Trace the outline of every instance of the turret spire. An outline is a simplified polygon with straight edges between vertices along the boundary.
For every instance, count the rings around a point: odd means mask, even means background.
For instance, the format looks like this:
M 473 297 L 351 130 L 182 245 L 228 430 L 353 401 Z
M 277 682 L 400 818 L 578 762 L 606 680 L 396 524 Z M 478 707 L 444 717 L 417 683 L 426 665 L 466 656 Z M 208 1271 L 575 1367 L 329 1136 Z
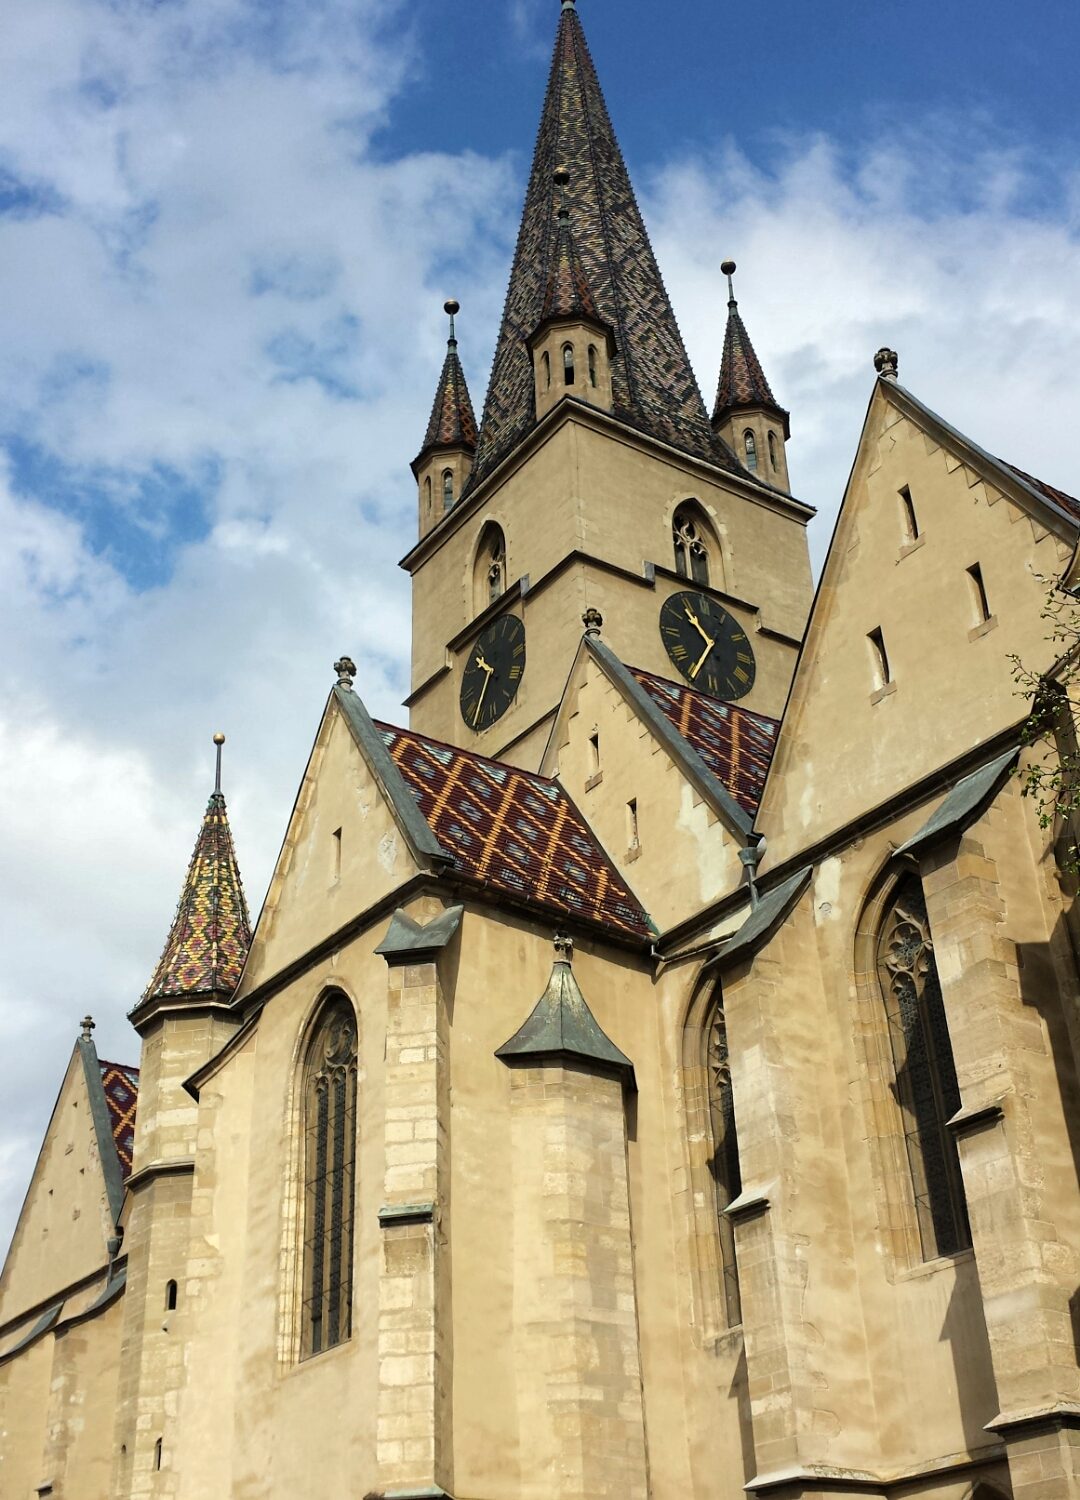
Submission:
M 459 355 L 455 327 L 455 318 L 461 306 L 454 298 L 444 302 L 444 311 L 448 314 L 450 322 L 447 350 L 422 448 L 413 465 L 414 471 L 433 447 L 461 446 L 475 452 L 477 436 L 476 420 Z
M 641 217 L 574 3 L 564 3 L 497 349 L 477 447 L 475 477 L 485 475 L 527 435 L 537 419 L 529 341 L 540 324 L 552 287 L 573 286 L 577 278 L 564 260 L 571 249 L 580 267 L 580 282 L 594 303 L 596 320 L 611 331 L 614 351 L 611 361 L 611 409 L 617 418 L 686 452 L 734 468 L 731 455 L 713 433 Z M 556 216 L 556 207 L 567 210 L 568 220 Z
M 237 986 L 251 941 L 250 921 L 220 784 L 222 735 L 215 734 L 216 778 L 165 947 L 138 1009 L 157 1001 L 208 996 L 228 1000 Z
M 736 267 L 735 260 L 726 260 L 720 265 L 728 284 L 728 315 L 717 395 L 712 418 L 713 428 L 733 449 L 745 467 L 773 485 L 788 491 L 789 485 L 784 445 L 790 434 L 790 414 L 776 402 L 742 319 L 734 293 L 733 278 Z

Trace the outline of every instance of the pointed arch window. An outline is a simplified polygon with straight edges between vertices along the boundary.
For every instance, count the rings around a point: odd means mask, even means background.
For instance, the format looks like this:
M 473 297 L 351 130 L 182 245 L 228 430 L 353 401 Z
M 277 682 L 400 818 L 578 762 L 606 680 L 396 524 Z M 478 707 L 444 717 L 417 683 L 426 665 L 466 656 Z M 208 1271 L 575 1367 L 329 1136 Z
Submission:
M 708 1164 L 715 1184 L 722 1280 L 727 1323 L 733 1327 L 741 1322 L 741 1303 L 733 1226 L 724 1211 L 742 1192 L 726 1025 L 722 1005 L 718 1003 L 708 1035 L 707 1063 L 712 1155 Z
M 551 363 L 550 354 L 546 351 L 544 351 L 541 358 L 541 362 L 543 383 L 545 390 L 549 390 L 551 386 Z
M 425 514 L 430 515 L 432 504 L 432 483 L 430 475 L 424 479 L 424 500 Z
M 562 352 L 564 384 L 569 386 L 575 383 L 575 363 L 573 344 L 567 343 L 563 345 Z
M 596 388 L 598 383 L 597 368 L 597 351 L 595 346 L 590 344 L 587 350 L 589 383 L 591 387 Z
M 877 974 L 886 1012 L 894 1072 L 894 1095 L 901 1111 L 905 1143 L 924 1260 L 954 1254 L 972 1243 L 956 1146 L 946 1124 L 960 1107 L 961 1101 L 921 882 L 913 875 L 900 881 L 885 911 L 877 942 Z
M 445 512 L 451 509 L 454 503 L 453 478 L 453 473 L 451 469 L 445 469 L 442 474 L 443 492 L 443 507 Z
M 744 447 L 746 466 L 751 472 L 756 472 L 758 465 L 757 446 L 754 432 L 750 429 L 746 429 L 744 433 Z
M 358 1056 L 356 1019 L 350 1002 L 338 993 L 328 1000 L 319 1018 L 306 1053 L 303 1076 L 304 1224 L 302 1358 L 317 1354 L 351 1337 L 355 1154 Z
M 767 435 L 767 443 L 771 470 L 775 473 L 778 469 L 778 449 L 776 435 L 771 429 Z
M 682 505 L 677 509 L 673 518 L 673 543 L 676 573 L 680 576 L 705 585 L 710 583 L 709 560 L 709 550 L 706 543 L 704 528 L 692 505 Z

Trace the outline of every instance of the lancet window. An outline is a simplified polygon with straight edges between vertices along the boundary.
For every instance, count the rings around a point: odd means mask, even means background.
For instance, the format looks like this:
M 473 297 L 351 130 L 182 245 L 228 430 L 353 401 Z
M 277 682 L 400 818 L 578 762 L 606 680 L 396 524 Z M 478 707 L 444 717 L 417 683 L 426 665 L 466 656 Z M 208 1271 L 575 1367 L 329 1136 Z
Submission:
M 569 386 L 575 383 L 575 367 L 574 350 L 572 344 L 566 342 L 562 349 L 564 384 Z
M 777 471 L 778 467 L 778 448 L 776 436 L 774 432 L 770 430 L 767 435 L 767 439 L 770 463 L 772 471 Z
M 715 1185 L 722 1278 L 727 1322 L 730 1327 L 741 1323 L 741 1305 L 733 1226 L 724 1211 L 742 1191 L 725 1018 L 722 1007 L 718 1004 L 708 1034 L 707 1065 L 712 1153 L 709 1165 Z
M 757 470 L 758 465 L 757 448 L 755 434 L 751 429 L 746 429 L 744 433 L 744 447 L 746 466 L 752 472 Z
M 676 572 L 682 577 L 706 585 L 710 582 L 708 550 L 704 538 L 702 525 L 696 518 L 692 507 L 680 506 L 673 517 L 673 542 Z
M 970 1232 L 957 1150 L 946 1123 L 960 1107 L 960 1095 L 921 882 L 911 875 L 899 883 L 884 916 L 877 943 L 877 970 L 887 1018 L 895 1078 L 894 1093 L 902 1115 L 905 1144 L 924 1259 L 953 1254 L 970 1245 Z
M 590 385 L 595 388 L 598 384 L 597 367 L 597 351 L 594 345 L 590 344 L 587 351 L 588 357 L 588 369 Z
M 303 1076 L 304 1166 L 303 1322 L 301 1348 L 304 1357 L 320 1353 L 350 1338 L 351 1327 L 357 1088 L 357 1024 L 351 1004 L 340 993 L 330 999 L 320 1017 L 308 1047 Z
M 492 522 L 485 525 L 477 551 L 474 569 L 474 612 L 478 613 L 503 595 L 506 588 L 507 573 L 505 536 L 500 526 Z
M 452 508 L 454 503 L 453 482 L 453 472 L 449 468 L 443 471 L 442 479 L 443 483 L 443 504 L 444 512 Z

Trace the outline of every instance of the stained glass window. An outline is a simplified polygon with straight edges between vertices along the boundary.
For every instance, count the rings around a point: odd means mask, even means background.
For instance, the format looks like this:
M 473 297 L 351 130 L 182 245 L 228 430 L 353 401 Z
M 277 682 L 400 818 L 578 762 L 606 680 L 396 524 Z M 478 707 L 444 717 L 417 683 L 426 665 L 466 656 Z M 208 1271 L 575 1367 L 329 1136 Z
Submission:
M 309 1046 L 304 1075 L 304 1280 L 302 1356 L 315 1355 L 347 1339 L 351 1331 L 357 1068 L 357 1028 L 352 1006 L 339 994 L 326 1005 Z
M 947 1121 L 960 1107 L 960 1094 L 921 883 L 911 875 L 900 883 L 885 916 L 878 941 L 877 966 L 887 1016 L 895 1075 L 895 1096 L 900 1108 L 924 1259 L 952 1254 L 970 1245 L 970 1231 L 956 1146 L 947 1128 Z

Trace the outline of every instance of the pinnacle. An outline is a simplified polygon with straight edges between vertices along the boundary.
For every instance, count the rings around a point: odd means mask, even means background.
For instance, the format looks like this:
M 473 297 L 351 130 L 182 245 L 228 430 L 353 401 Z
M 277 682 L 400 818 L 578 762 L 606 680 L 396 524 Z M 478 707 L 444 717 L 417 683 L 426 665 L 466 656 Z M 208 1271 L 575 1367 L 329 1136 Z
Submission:
M 789 416 L 774 397 L 739 311 L 737 302 L 731 292 L 728 303 L 728 316 L 719 382 L 712 420 L 714 425 L 721 423 L 729 413 L 736 410 L 758 408 L 768 410 L 781 418 L 788 436 Z
M 457 350 L 457 339 L 451 330 L 445 358 L 421 451 L 420 458 L 431 448 L 445 446 L 461 446 L 473 451 L 477 441 L 477 430 L 475 417 L 464 373 Z
M 208 994 L 230 997 L 239 980 L 251 941 L 250 921 L 234 849 L 223 793 L 216 789 L 210 796 L 174 918 L 162 955 L 143 997 L 144 1001 Z

